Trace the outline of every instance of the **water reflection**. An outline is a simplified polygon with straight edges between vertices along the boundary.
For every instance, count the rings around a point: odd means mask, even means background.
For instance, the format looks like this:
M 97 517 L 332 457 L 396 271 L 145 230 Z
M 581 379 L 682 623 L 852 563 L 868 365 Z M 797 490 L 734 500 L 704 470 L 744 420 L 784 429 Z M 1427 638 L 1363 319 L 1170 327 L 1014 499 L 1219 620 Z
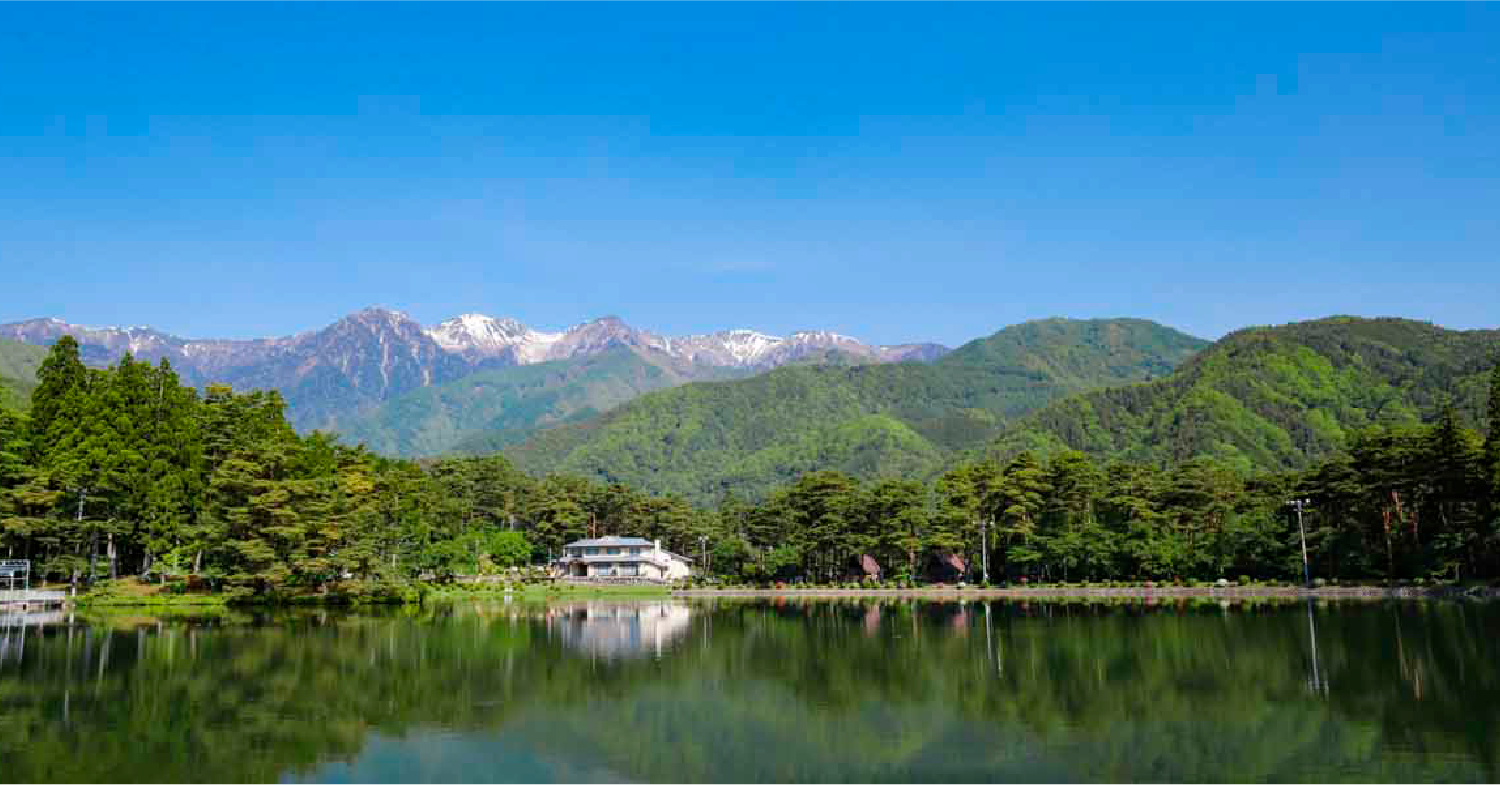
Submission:
M 0 779 L 23 781 L 515 780 L 780 781 L 1223 781 L 1495 781 L 1500 747 L 1500 677 L 1496 606 L 1454 604 L 1146 603 L 962 603 L 887 600 L 815 602 L 474 603 L 374 612 L 221 613 L 172 618 L 114 615 L 12 630 L 0 667 Z
M 1328 683 L 1320 671 L 1318 663 L 1318 652 L 1317 631 L 1313 600 L 1310 596 L 1306 601 L 1307 616 L 1309 633 L 1309 647 L 1311 654 L 1311 670 L 1308 682 L 1310 690 L 1317 694 L 1326 696 L 1328 689 Z
M 591 601 L 560 604 L 548 608 L 545 615 L 548 626 L 568 648 L 593 656 L 612 658 L 647 656 L 661 657 L 663 652 L 685 636 L 691 623 L 692 609 L 687 603 L 665 601 L 620 602 Z

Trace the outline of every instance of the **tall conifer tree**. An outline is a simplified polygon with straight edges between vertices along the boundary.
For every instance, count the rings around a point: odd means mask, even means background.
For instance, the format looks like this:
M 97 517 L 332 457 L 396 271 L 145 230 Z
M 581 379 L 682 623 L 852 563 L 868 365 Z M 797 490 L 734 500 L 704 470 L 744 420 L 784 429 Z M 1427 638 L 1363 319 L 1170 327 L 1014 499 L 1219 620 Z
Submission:
M 63 335 L 51 348 L 47 356 L 37 371 L 38 386 L 32 393 L 29 424 L 31 453 L 35 462 L 45 464 L 61 430 L 75 424 L 81 415 L 82 402 L 80 397 L 88 385 L 88 371 L 80 360 L 79 345 L 71 335 Z
M 1491 502 L 1493 506 L 1500 507 L 1500 359 L 1497 359 L 1491 373 L 1488 408 L 1488 433 L 1484 448 L 1484 460 L 1486 473 L 1490 486 Z

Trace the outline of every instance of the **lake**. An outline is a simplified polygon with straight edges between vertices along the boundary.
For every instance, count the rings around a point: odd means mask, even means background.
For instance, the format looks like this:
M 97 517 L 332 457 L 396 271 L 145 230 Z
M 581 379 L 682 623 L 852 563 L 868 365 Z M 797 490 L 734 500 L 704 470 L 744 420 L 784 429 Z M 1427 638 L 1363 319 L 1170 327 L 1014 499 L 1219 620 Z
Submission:
M 0 779 L 8 781 L 591 781 L 1496 781 L 1500 776 L 1500 604 L 1452 602 L 1008 602 L 720 600 L 454 603 L 373 611 L 313 610 L 162 617 L 113 613 L 4 630 L 0 650 Z

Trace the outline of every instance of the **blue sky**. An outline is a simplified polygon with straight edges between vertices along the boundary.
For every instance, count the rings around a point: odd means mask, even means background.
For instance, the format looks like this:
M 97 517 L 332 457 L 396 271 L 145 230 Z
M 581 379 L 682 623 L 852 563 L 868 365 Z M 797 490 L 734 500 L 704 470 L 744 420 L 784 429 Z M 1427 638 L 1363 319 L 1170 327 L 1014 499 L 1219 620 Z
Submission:
M 205 338 L 284 334 L 317 327 L 370 303 L 399 308 L 426 322 L 473 310 L 553 328 L 607 313 L 670 335 L 740 326 L 778 332 L 822 327 L 878 341 L 935 340 L 955 344 L 1025 319 L 1052 316 L 1144 316 L 1211 338 L 1234 328 L 1344 313 L 1411 316 L 1462 329 L 1500 324 L 1500 5 L 1056 4 L 361 5 L 343 4 L 0 5 L 0 322 L 49 314 L 89 324 L 147 324 Z

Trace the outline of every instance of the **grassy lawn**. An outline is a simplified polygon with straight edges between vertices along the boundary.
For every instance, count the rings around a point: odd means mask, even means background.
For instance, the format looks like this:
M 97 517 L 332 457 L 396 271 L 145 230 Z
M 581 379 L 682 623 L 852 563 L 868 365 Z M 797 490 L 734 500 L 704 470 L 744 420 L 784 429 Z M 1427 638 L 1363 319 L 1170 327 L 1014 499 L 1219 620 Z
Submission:
M 567 584 L 555 584 L 525 584 L 514 586 L 510 592 L 505 592 L 500 585 L 473 586 L 467 585 L 457 585 L 431 588 L 427 596 L 440 599 L 450 599 L 492 597 L 508 595 L 533 599 L 587 597 L 667 597 L 671 589 L 666 586 L 640 585 L 623 585 L 619 586 Z
M 608 585 L 550 584 L 514 584 L 508 592 L 501 584 L 453 584 L 424 586 L 424 596 L 431 600 L 490 599 L 507 596 L 535 600 L 596 597 L 600 598 L 669 597 L 670 587 L 651 585 Z M 166 586 L 132 577 L 103 582 L 93 591 L 78 594 L 74 601 L 79 607 L 148 607 L 152 608 L 225 606 L 229 600 L 226 594 L 206 592 L 174 593 Z M 277 604 L 318 604 L 322 601 L 345 604 L 346 600 L 315 595 L 280 598 Z M 418 595 L 414 590 L 406 602 L 415 602 Z M 256 604 L 252 597 L 239 601 Z
M 226 603 L 223 595 L 204 592 L 177 594 L 169 592 L 166 586 L 155 582 L 143 581 L 136 577 L 130 577 L 102 582 L 99 588 L 87 593 L 80 593 L 73 601 L 80 606 L 222 606 Z

